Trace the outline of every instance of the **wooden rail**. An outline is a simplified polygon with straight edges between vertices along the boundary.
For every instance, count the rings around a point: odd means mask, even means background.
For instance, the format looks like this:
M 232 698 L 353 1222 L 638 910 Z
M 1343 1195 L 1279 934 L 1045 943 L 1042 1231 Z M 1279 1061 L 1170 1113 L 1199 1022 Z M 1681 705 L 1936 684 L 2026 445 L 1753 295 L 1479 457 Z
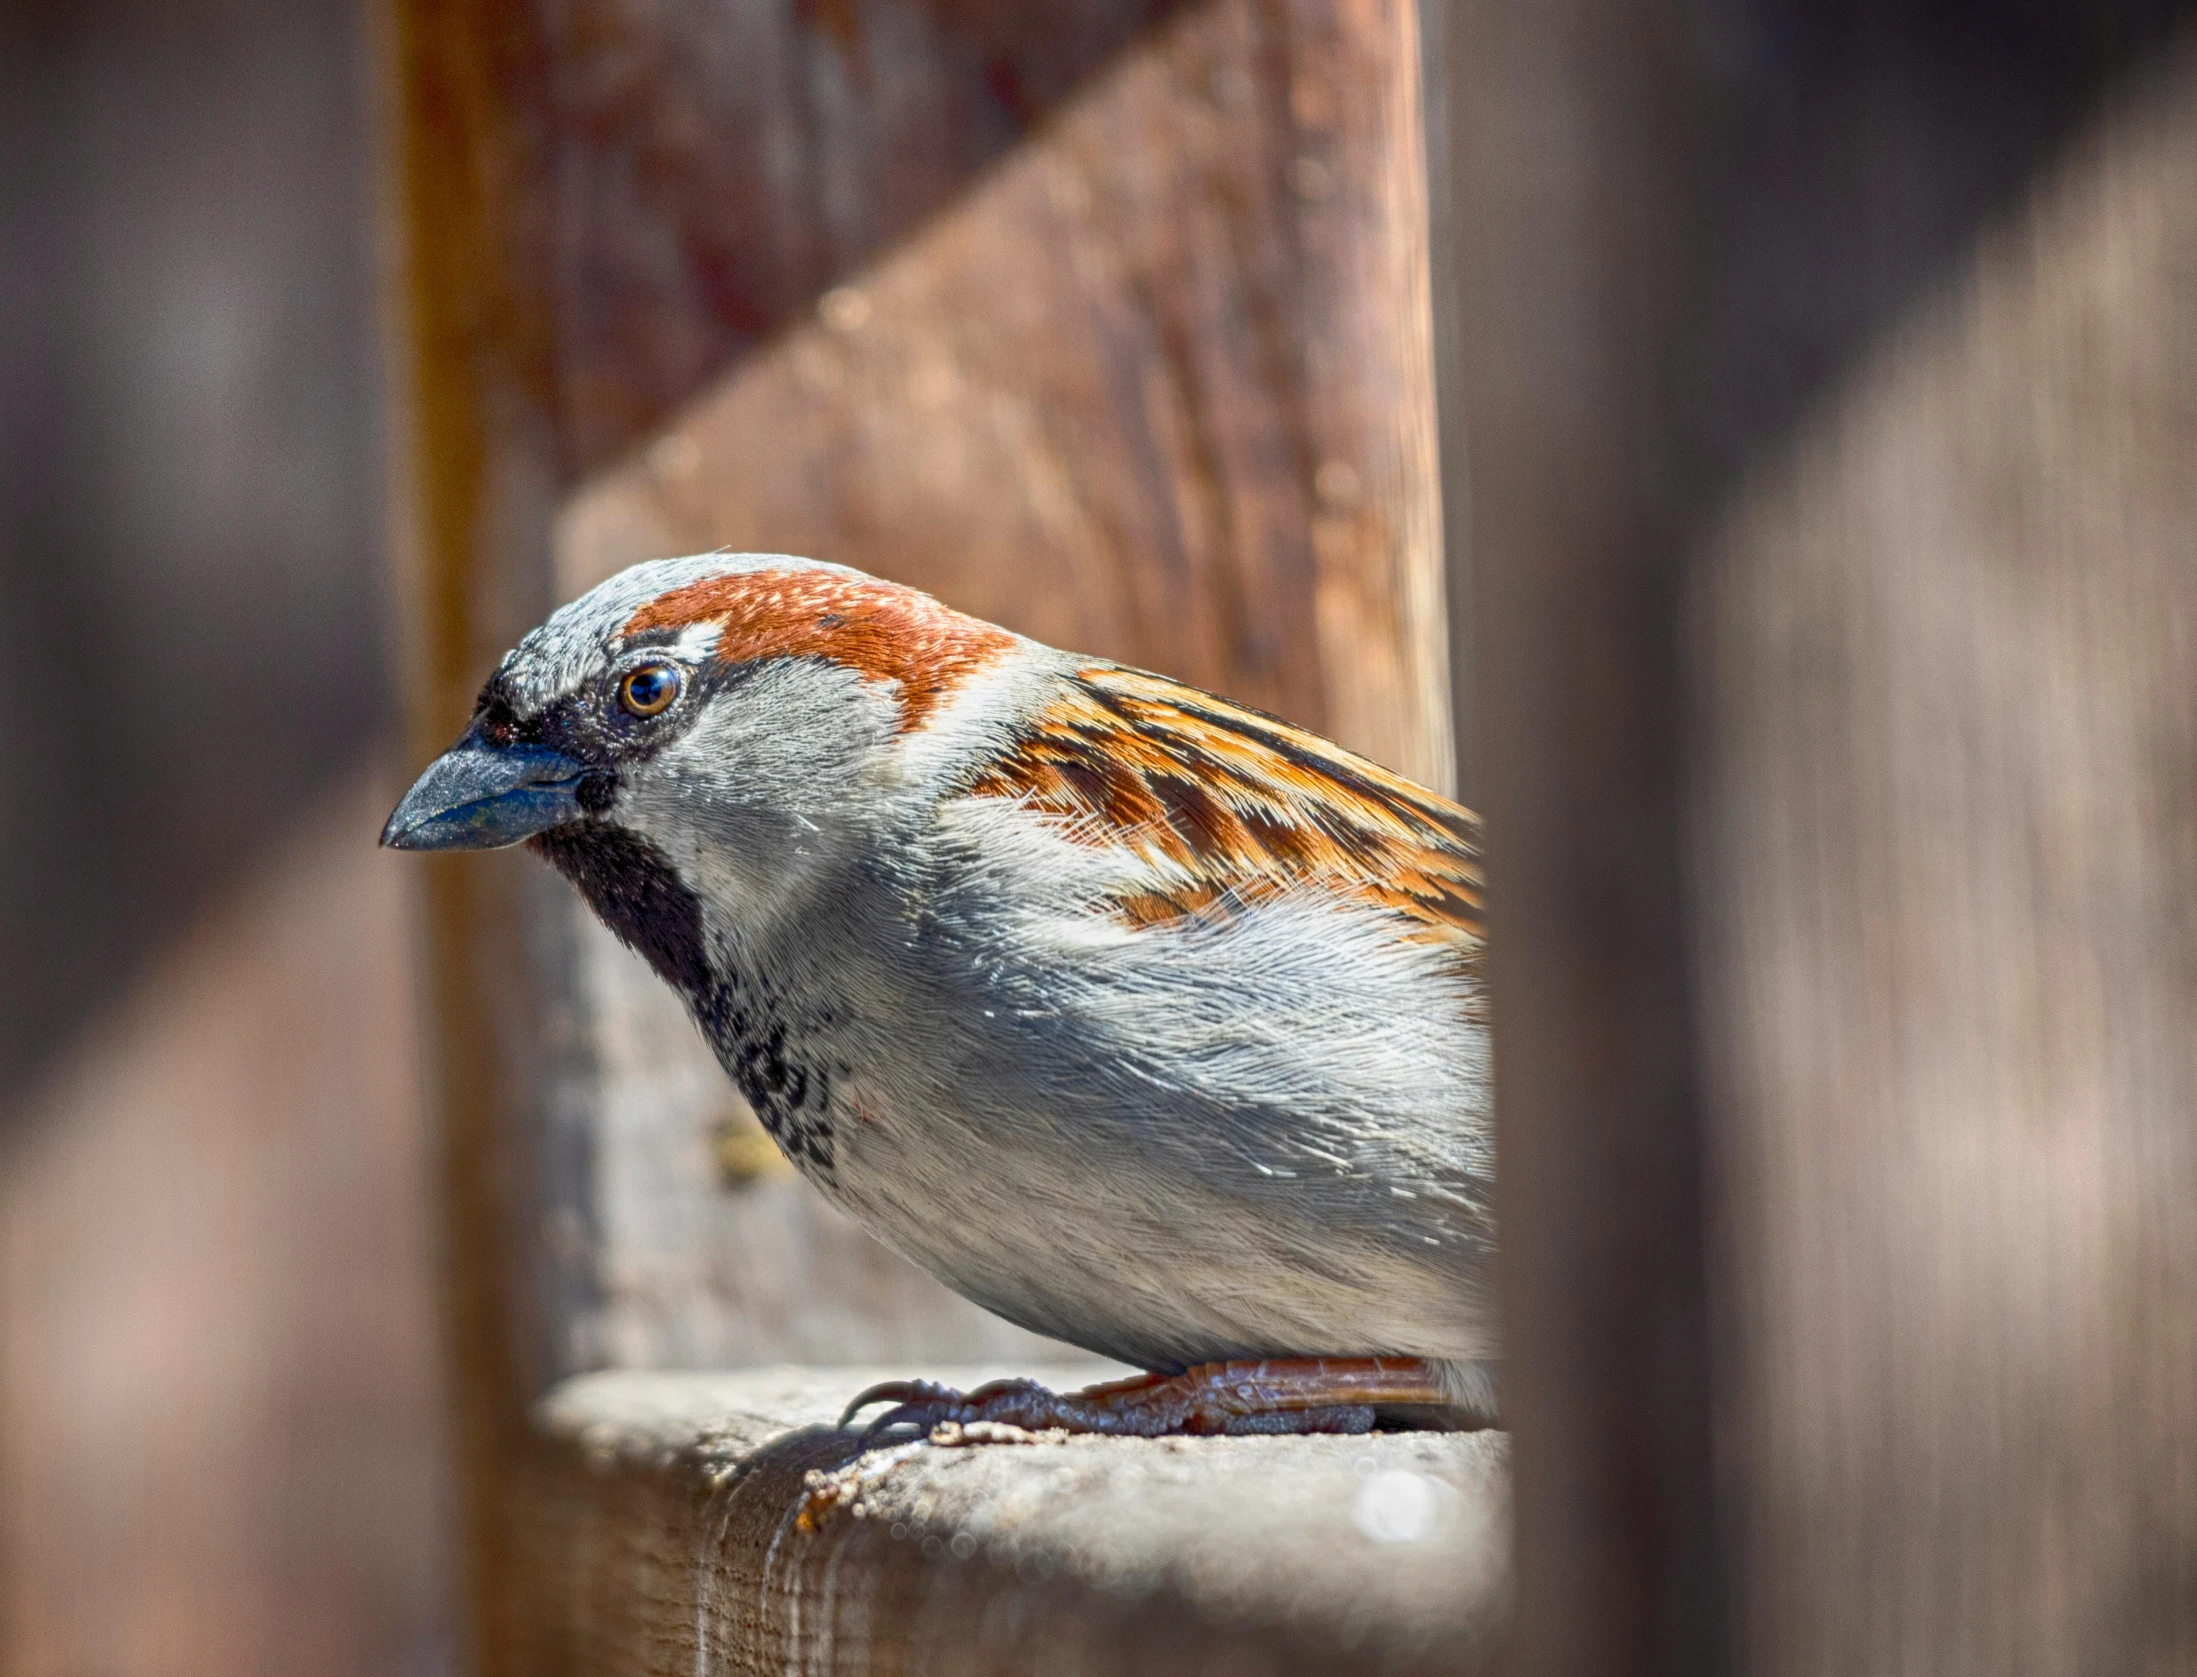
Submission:
M 860 1371 L 801 1368 L 709 1375 L 616 1372 L 579 1378 L 558 1389 L 537 1411 L 548 1465 L 527 1484 L 521 1546 L 538 1592 L 516 1656 L 526 1670 L 638 1677 L 664 1671 L 855 1671 L 949 1677 L 1021 1670 L 1075 1677 L 1195 1677 L 1206 1672 L 1441 1673 L 1484 1659 L 1501 1637 L 1509 1599 L 1507 1453 L 1503 1434 L 1392 1434 L 1371 1438 L 1121 1441 L 894 1447 L 865 1454 L 831 1423 Z M 959 1381 L 997 1370 L 948 1371 Z

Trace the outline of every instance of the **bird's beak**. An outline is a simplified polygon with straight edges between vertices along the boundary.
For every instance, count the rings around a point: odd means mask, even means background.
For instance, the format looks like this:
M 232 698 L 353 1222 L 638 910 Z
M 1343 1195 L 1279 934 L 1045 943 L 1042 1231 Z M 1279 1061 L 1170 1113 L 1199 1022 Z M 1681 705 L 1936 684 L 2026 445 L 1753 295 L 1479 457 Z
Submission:
M 588 767 L 573 757 L 536 745 L 494 745 L 471 732 L 428 767 L 394 810 L 381 835 L 382 846 L 404 850 L 478 850 L 506 847 L 582 816 L 576 790 Z

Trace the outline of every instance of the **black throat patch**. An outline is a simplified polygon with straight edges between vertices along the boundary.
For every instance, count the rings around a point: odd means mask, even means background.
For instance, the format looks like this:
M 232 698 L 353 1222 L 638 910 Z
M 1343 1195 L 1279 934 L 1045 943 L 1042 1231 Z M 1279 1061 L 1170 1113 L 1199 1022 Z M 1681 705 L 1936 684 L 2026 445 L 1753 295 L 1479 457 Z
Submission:
M 531 839 L 528 844 L 572 883 L 613 933 L 644 956 L 659 975 L 699 1007 L 706 1002 L 715 988 L 704 941 L 700 903 L 660 850 L 645 838 L 613 824 L 587 821 L 552 829 Z
M 688 1003 L 737 1086 L 768 1130 L 798 1167 L 828 1185 L 835 1175 L 832 1111 L 833 1071 L 845 1074 L 845 1065 L 830 1066 L 801 1052 L 802 1031 L 792 1029 L 780 996 L 770 981 L 712 969 L 704 935 L 700 902 L 663 853 L 647 839 L 611 823 L 586 821 L 537 835 L 528 843 L 574 885 L 611 932 L 643 957 Z M 815 1023 L 827 1029 L 835 1022 L 828 1010 Z

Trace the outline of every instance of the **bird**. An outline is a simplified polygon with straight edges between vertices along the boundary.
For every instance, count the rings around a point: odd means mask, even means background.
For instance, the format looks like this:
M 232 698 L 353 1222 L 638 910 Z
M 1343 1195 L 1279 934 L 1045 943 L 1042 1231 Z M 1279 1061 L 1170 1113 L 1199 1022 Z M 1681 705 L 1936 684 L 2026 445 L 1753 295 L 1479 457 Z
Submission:
M 912 1379 L 869 1388 L 845 1417 L 884 1405 L 869 1431 L 975 1424 L 1116 1434 L 1360 1432 L 1388 1424 L 1464 1428 L 1498 1424 L 1493 1133 L 1480 821 L 1466 809 L 1303 728 L 1159 674 L 1042 645 L 895 582 L 817 559 L 723 552 L 636 564 L 555 611 L 488 676 L 467 731 L 402 797 L 381 836 L 400 851 L 530 847 L 679 995 L 730 1079 L 801 1174 L 882 1243 L 996 1315 L 1143 1371 L 1077 1392 L 1008 1379 L 963 1392 Z

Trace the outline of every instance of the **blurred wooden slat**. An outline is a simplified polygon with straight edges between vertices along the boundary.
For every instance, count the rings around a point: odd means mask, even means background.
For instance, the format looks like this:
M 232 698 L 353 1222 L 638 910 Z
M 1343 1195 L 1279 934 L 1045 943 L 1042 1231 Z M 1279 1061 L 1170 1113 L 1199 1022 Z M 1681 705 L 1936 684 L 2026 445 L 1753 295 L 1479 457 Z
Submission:
M 1738 503 L 1700 583 L 1700 944 L 1718 1185 L 1719 1450 L 1743 1661 L 1762 1674 L 1848 1671 L 2177 1673 L 2197 1670 L 2197 364 L 2197 55 L 2187 54 L 2088 133 L 1931 303 L 1879 350 Z
M 272 1677 L 295 1672 L 370 1677 L 440 1665 L 454 1608 L 442 1430 L 445 1365 L 435 1329 L 429 1169 L 405 937 L 412 872 L 371 847 L 372 828 L 395 791 L 386 775 L 361 775 L 305 818 L 278 855 L 114 998 L 113 1008 L 36 1087 L 13 1091 L 0 1158 L 0 1664 L 9 1677 Z
M 1583 0 L 1459 0 L 1445 18 L 1451 310 L 1469 475 L 1473 712 L 1493 885 L 1491 959 L 1506 1348 L 1504 1412 L 1517 1444 L 1520 1664 L 1533 1673 L 1714 1675 L 1719 1669 L 1708 1420 L 1711 1391 L 1700 1231 L 1700 1129 L 1686 947 L 1677 600 L 1695 442 L 1675 386 L 1691 322 L 1694 245 L 1707 184 L 1698 175 L 1700 89 L 1680 8 Z
M 1518 1439 L 1518 1668 L 1529 1673 L 2187 1671 L 2197 1650 L 2197 1069 L 2190 647 L 2197 644 L 2197 195 L 2197 63 L 2143 63 L 2168 7 L 1713 8 L 1461 0 L 1447 16 L 1454 249 L 1470 465 L 1476 673 L 1491 854 L 1510 1417 Z

